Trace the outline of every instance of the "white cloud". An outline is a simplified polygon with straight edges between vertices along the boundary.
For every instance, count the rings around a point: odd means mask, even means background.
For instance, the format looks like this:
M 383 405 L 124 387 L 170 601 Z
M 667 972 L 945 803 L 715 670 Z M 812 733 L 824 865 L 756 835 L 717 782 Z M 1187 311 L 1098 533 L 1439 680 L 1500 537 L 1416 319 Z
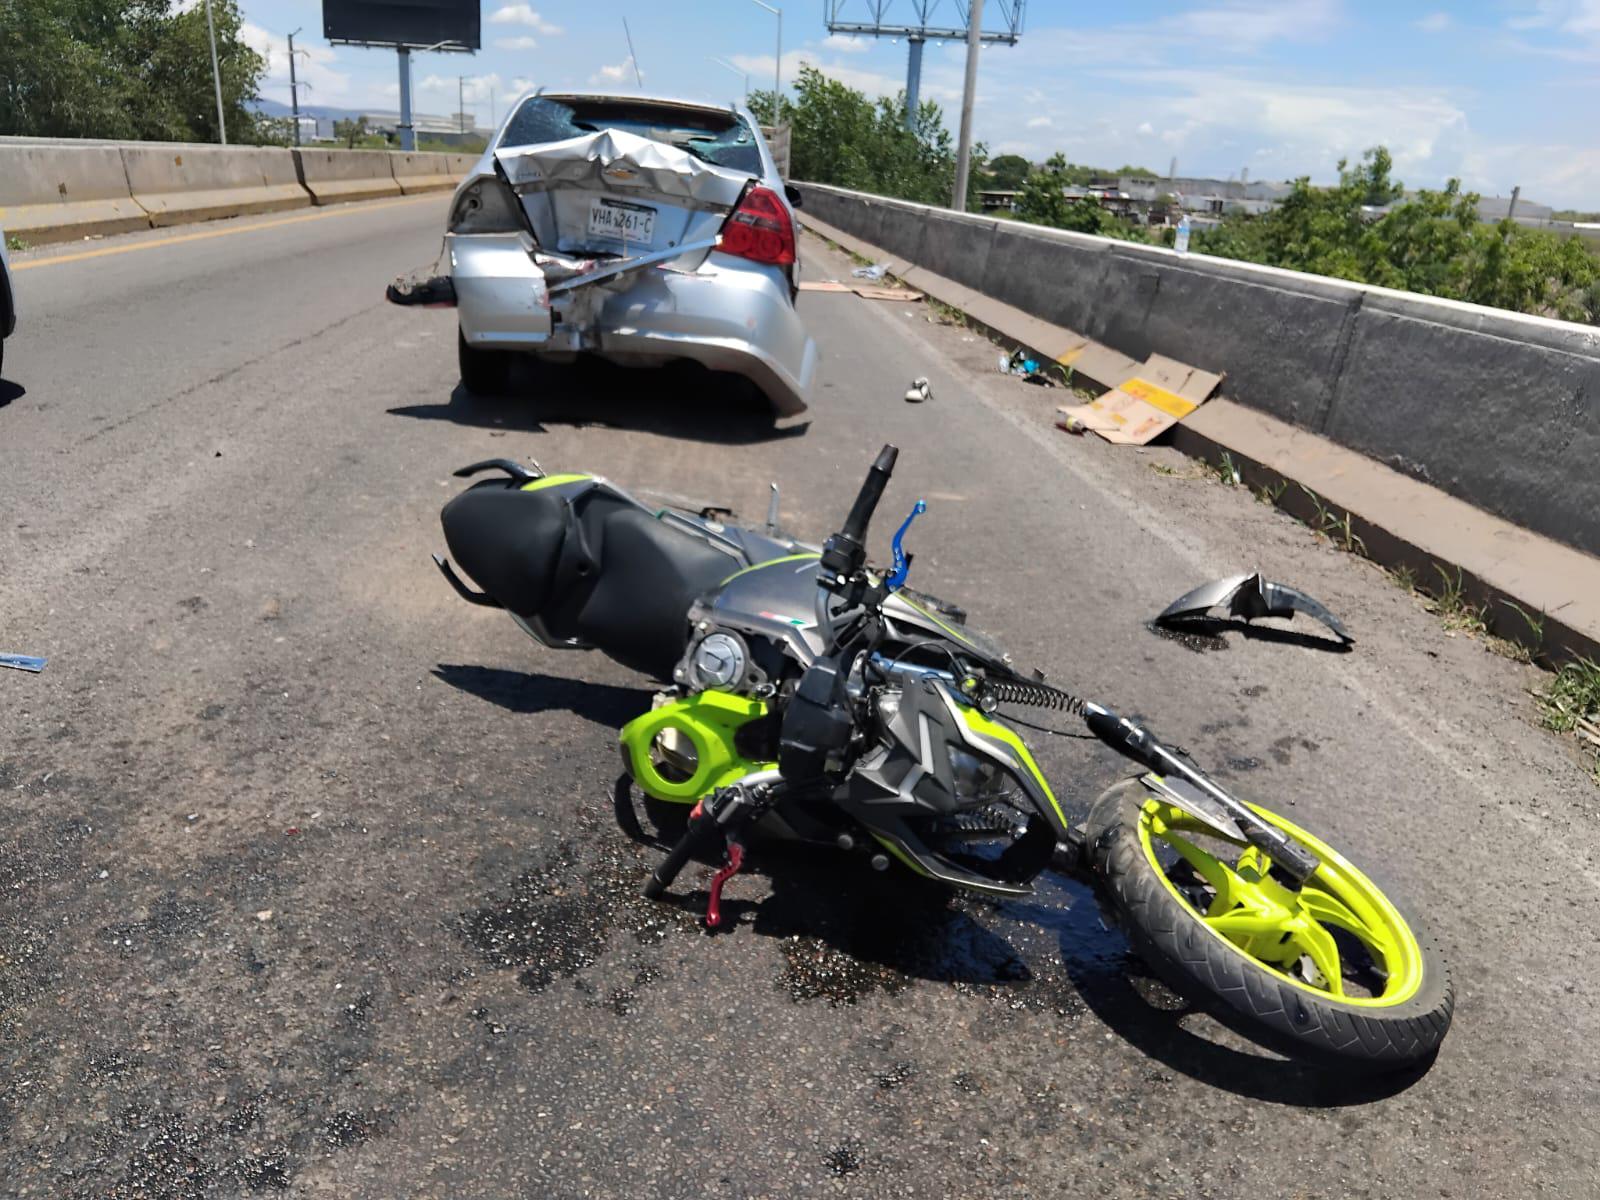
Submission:
M 1531 11 L 1508 19 L 1510 28 L 1522 30 L 1547 29 L 1583 36 L 1600 36 L 1600 0 L 1536 0 Z
M 1048 128 L 1053 127 L 1053 122 L 1050 117 L 1041 115 L 1029 119 L 1026 123 L 1026 128 Z
M 336 51 L 329 46 L 302 41 L 296 47 L 296 77 L 301 86 L 300 102 L 302 109 L 311 106 L 340 106 L 351 98 L 351 76 L 333 65 L 339 60 Z M 241 26 L 241 39 L 265 59 L 268 68 L 261 85 L 263 93 L 287 102 L 290 97 L 289 49 L 286 37 L 248 21 Z
M 473 76 L 467 76 L 459 80 L 456 76 L 428 75 L 415 86 L 418 95 L 430 97 L 430 105 L 437 106 L 442 100 L 453 113 L 459 97 L 468 106 L 487 106 L 492 98 L 502 105 L 510 96 L 497 72 Z
M 1428 33 L 1437 33 L 1445 31 L 1453 27 L 1453 20 L 1450 14 L 1444 11 L 1435 11 L 1414 22 L 1415 28 Z
M 1338 0 L 1301 0 L 1291 5 L 1272 0 L 1225 0 L 1211 7 L 1192 10 L 1162 19 L 1157 25 L 1181 37 L 1204 43 L 1211 53 L 1218 50 L 1255 51 L 1272 42 L 1315 40 L 1336 28 L 1342 21 L 1342 7 Z
M 811 49 L 785 51 L 782 60 L 784 87 L 791 87 L 802 65 L 813 66 L 830 78 L 863 92 L 870 97 L 897 95 L 906 86 L 902 75 L 885 73 L 824 58 Z M 947 105 L 959 103 L 962 85 L 961 64 L 952 68 L 924 69 L 921 90 L 921 99 L 933 99 Z M 735 54 L 729 60 L 740 69 L 750 74 L 753 86 L 770 88 L 775 62 L 773 54 L 751 55 Z
M 820 42 L 821 47 L 840 53 L 853 54 L 866 53 L 871 48 L 867 39 L 863 38 L 838 34 L 830 34 Z
M 1146 121 L 1139 125 L 1136 132 L 1141 135 L 1145 136 L 1149 136 L 1153 135 L 1154 131 L 1153 127 L 1150 122 Z
M 597 72 L 589 77 L 590 84 L 615 83 L 622 83 L 636 78 L 634 60 L 631 54 L 616 65 L 602 65 Z M 640 71 L 637 77 L 642 78 L 644 73 Z
M 496 10 L 488 19 L 494 24 L 522 25 L 548 36 L 558 35 L 562 32 L 562 28 L 548 21 L 526 3 L 506 5 Z
M 530 36 L 518 36 L 514 37 L 496 38 L 493 43 L 497 48 L 515 51 L 530 51 L 536 49 L 539 43 L 536 39 Z

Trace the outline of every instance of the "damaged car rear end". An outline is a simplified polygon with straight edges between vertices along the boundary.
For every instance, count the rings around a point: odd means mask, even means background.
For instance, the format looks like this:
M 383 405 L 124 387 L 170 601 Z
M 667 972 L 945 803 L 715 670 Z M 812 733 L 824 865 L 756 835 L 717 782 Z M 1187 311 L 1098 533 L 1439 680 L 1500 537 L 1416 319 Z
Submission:
M 470 392 L 504 392 L 514 356 L 521 352 L 559 359 L 591 354 L 625 366 L 657 366 L 684 360 L 751 380 L 781 416 L 804 411 L 816 360 L 816 348 L 795 310 L 797 258 L 794 213 L 768 151 L 750 115 L 735 109 L 635 96 L 537 94 L 523 98 L 482 160 L 454 195 L 446 241 L 459 316 L 462 380 Z

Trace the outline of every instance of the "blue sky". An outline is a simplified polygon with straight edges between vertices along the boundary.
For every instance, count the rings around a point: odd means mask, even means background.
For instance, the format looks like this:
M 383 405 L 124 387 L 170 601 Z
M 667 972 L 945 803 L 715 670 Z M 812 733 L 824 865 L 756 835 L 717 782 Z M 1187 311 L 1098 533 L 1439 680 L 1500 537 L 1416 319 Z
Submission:
M 1454 4 L 1356 0 L 1121 0 L 1116 4 L 1031 0 L 1020 45 L 986 48 L 981 57 L 976 133 L 995 153 L 1013 151 L 1039 160 L 1058 149 L 1074 161 L 1113 166 L 1132 161 L 1163 172 L 1174 155 L 1184 174 L 1332 178 L 1335 161 L 1381 142 L 1389 146 L 1408 186 L 1439 186 L 1452 175 L 1485 194 L 1506 194 L 1518 183 L 1529 198 L 1558 206 L 1600 206 L 1600 0 L 1460 0 Z M 455 112 L 458 75 L 467 75 L 467 109 L 487 118 L 491 88 L 500 114 L 514 94 L 533 86 L 631 85 L 633 76 L 621 23 L 628 18 L 647 89 L 726 101 L 743 91 L 739 75 L 709 61 L 716 55 L 751 73 L 752 86 L 772 86 L 775 20 L 750 0 L 614 0 L 587 4 L 483 1 L 483 50 L 475 55 L 418 55 L 414 71 L 419 111 Z M 288 101 L 286 32 L 304 26 L 302 76 L 314 86 L 303 103 L 395 109 L 397 72 L 393 52 L 329 46 L 321 40 L 321 0 L 243 0 L 249 39 L 270 58 L 265 96 Z M 783 73 L 791 81 L 803 60 L 869 93 L 891 93 L 904 86 L 905 44 L 841 39 L 825 33 L 822 0 L 776 0 L 785 11 Z M 924 95 L 944 103 L 953 128 L 965 47 L 931 42 L 924 60 Z M 943 17 L 953 17 L 956 0 L 942 0 Z

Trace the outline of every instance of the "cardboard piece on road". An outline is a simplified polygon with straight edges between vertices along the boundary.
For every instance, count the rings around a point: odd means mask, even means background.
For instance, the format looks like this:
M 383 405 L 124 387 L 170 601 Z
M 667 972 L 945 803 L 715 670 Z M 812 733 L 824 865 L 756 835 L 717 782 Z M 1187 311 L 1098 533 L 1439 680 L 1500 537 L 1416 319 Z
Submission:
M 1058 407 L 1058 413 L 1080 420 L 1087 429 L 1115 444 L 1143 446 L 1203 405 L 1221 383 L 1222 376 L 1153 354 L 1136 373 L 1093 401 L 1080 405 Z
M 798 290 L 831 293 L 847 293 L 852 290 L 850 286 L 834 280 L 802 280 L 798 286 Z
M 867 299 L 908 302 L 920 301 L 924 297 L 919 293 L 909 289 L 868 286 L 857 285 L 850 289 L 857 295 Z

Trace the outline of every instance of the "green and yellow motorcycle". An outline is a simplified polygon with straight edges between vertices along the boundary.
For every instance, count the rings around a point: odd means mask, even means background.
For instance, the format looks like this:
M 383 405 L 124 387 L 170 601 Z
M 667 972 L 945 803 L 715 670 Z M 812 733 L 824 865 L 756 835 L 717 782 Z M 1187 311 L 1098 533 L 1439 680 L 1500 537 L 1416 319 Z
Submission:
M 722 883 L 743 866 L 748 840 L 759 829 L 865 856 L 879 870 L 899 869 L 992 897 L 1026 896 L 1042 871 L 1063 871 L 1092 879 L 1139 953 L 1175 988 L 1226 1004 L 1262 1039 L 1304 1057 L 1379 1070 L 1410 1068 L 1435 1054 L 1450 1024 L 1454 993 L 1437 945 L 1366 875 L 1326 843 L 1267 809 L 1238 799 L 1136 722 L 1020 671 L 1002 648 L 969 626 L 960 608 L 905 587 L 909 562 L 902 543 L 922 501 L 895 533 L 889 570 L 867 564 L 866 533 L 898 454 L 886 446 L 871 468 L 842 528 L 819 547 L 791 539 L 778 528 L 776 487 L 765 528 L 733 525 L 724 510 L 648 506 L 595 475 L 544 473 L 504 459 L 475 464 L 456 475 L 492 473 L 446 504 L 441 517 L 450 554 L 479 592 L 437 555 L 444 577 L 469 602 L 505 609 L 529 635 L 552 649 L 593 649 L 667 684 L 652 707 L 620 731 L 625 773 L 654 801 L 692 806 L 683 834 L 643 887 L 658 898 L 693 857 L 723 862 L 710 884 L 706 924 L 720 925 Z M 1103 793 L 1081 821 L 1065 812 L 1006 712 L 1021 706 L 1081 717 L 1093 734 L 1146 769 Z

